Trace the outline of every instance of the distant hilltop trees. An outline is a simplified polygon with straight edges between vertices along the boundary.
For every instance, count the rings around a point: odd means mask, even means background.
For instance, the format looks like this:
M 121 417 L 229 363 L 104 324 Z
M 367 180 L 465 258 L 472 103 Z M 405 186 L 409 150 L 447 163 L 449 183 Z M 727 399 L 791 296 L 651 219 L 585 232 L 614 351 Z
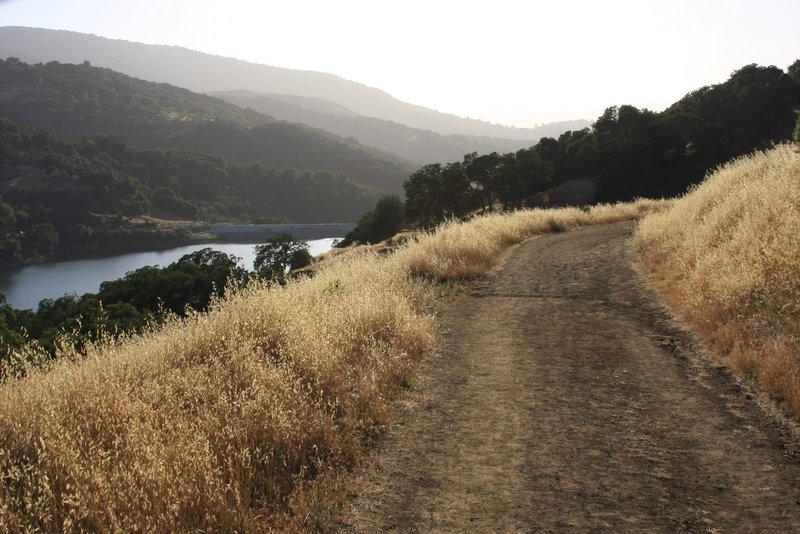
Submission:
M 683 193 L 689 185 L 698 183 L 709 170 L 737 156 L 789 140 L 800 135 L 800 125 L 796 127 L 794 109 L 800 105 L 800 63 L 798 59 L 785 72 L 774 66 L 748 65 L 734 72 L 726 82 L 693 91 L 661 113 L 626 105 L 607 108 L 590 129 L 564 133 L 556 139 L 544 138 L 531 148 L 505 154 L 469 154 L 460 162 L 423 166 L 405 182 L 407 216 L 413 223 L 433 225 L 447 218 L 458 217 L 499 204 L 507 209 L 547 202 L 547 198 L 533 198 L 536 194 L 566 182 L 583 179 L 596 185 L 595 201 L 629 200 L 638 197 L 667 197 Z

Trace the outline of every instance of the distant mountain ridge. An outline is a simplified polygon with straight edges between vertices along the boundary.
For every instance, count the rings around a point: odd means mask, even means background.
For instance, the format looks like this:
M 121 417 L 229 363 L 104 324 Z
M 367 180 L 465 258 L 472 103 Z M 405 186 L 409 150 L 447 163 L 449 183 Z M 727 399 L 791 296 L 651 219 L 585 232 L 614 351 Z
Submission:
M 415 169 L 414 165 L 394 155 L 366 147 L 312 127 L 275 120 L 252 110 L 246 110 L 219 99 L 162 83 L 149 82 L 88 64 L 63 64 L 56 62 L 32 65 L 16 60 L 0 60 L 0 116 L 42 129 L 51 128 L 61 135 L 123 134 L 140 146 L 151 148 L 180 148 L 212 154 L 217 153 L 234 162 L 241 163 L 256 161 L 268 166 L 344 173 L 355 182 L 389 191 L 400 192 L 405 179 Z
M 62 62 L 81 63 L 87 60 L 96 65 L 110 68 L 132 76 L 152 81 L 168 83 L 198 92 L 231 91 L 243 89 L 268 94 L 280 94 L 314 98 L 333 102 L 360 115 L 396 122 L 412 128 L 432 131 L 443 135 L 458 134 L 535 142 L 543 135 L 536 129 L 516 128 L 455 116 L 401 101 L 381 90 L 348 80 L 332 74 L 267 66 L 203 53 L 175 46 L 149 45 L 68 31 L 17 27 L 0 27 L 0 56 L 17 57 L 29 62 L 46 62 L 54 60 Z
M 241 90 L 208 93 L 243 108 L 249 108 L 280 120 L 301 123 L 328 131 L 346 138 L 354 138 L 362 144 L 373 146 L 396 154 L 402 157 L 422 164 L 451 161 L 469 153 L 510 152 L 529 147 L 542 137 L 556 137 L 565 131 L 582 129 L 588 125 L 585 121 L 571 121 L 542 126 L 536 129 L 540 136 L 533 140 L 518 140 L 455 134 L 444 135 L 428 130 L 414 128 L 392 121 L 359 115 L 344 107 L 332 102 L 290 95 L 268 94 Z

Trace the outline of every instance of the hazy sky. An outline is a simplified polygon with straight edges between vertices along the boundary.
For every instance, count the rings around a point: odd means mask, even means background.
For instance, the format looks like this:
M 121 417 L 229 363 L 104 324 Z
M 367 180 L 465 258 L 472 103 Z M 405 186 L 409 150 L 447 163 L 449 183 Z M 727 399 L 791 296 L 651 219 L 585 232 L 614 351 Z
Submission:
M 732 71 L 751 62 L 785 68 L 800 56 L 800 0 L 638 0 L 460 1 L 440 0 L 308 0 L 256 1 L 234 0 L 0 0 L 0 24 L 65 29 L 153 44 L 170 44 L 275 66 L 329 72 L 385 90 L 399 99 L 459 115 L 521 126 L 547 121 L 575 118 L 595 119 L 607 105 L 627 104 L 659 110 L 699 86 L 725 81 Z

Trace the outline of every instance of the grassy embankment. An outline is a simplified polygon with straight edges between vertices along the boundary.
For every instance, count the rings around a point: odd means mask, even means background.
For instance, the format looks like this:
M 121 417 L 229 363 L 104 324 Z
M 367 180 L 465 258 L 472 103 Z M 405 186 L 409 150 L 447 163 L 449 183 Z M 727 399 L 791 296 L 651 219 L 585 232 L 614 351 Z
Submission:
M 646 217 L 637 229 L 637 241 L 654 282 L 672 308 L 700 337 L 720 360 L 743 378 L 752 380 L 796 415 L 800 417 L 800 154 L 795 146 L 783 145 L 764 153 L 759 153 L 736 160 L 720 168 L 666 211 Z
M 284 287 L 250 286 L 213 305 L 209 312 L 171 321 L 142 336 L 89 346 L 84 357 L 64 351 L 56 364 L 0 385 L 0 531 L 266 531 L 272 529 L 313 530 L 326 522 L 340 492 L 341 474 L 356 462 L 373 434 L 387 421 L 387 404 L 413 377 L 415 363 L 434 347 L 437 286 L 481 275 L 494 266 L 503 250 L 529 236 L 578 226 L 638 218 L 663 204 L 643 200 L 632 204 L 593 207 L 588 213 L 578 209 L 538 210 L 483 217 L 464 224 L 447 224 L 388 255 L 354 252 L 323 262 L 314 278 L 293 282 Z

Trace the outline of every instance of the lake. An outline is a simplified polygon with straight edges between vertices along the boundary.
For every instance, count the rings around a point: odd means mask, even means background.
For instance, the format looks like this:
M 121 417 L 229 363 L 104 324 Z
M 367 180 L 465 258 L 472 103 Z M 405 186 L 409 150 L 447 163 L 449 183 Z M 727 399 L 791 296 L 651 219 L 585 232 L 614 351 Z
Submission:
M 12 271 L 0 272 L 0 289 L 6 296 L 8 303 L 18 309 L 36 309 L 40 301 L 47 298 L 55 299 L 70 293 L 81 295 L 90 292 L 98 292 L 101 282 L 121 278 L 128 272 L 146 266 L 166 266 L 176 261 L 185 255 L 207 247 L 242 258 L 240 265 L 252 271 L 255 257 L 255 244 L 227 243 L 210 243 L 185 246 L 156 251 L 119 254 L 113 256 L 59 261 L 28 266 Z M 332 248 L 335 238 L 325 238 L 306 241 L 312 256 L 324 253 Z

